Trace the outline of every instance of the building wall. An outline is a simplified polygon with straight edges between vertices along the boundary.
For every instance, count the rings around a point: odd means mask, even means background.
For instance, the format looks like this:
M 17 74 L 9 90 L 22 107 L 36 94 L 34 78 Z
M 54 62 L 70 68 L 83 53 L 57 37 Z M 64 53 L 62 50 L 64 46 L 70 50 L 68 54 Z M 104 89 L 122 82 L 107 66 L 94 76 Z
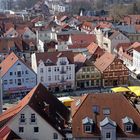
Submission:
M 37 73 L 37 64 L 36 57 L 35 53 L 31 55 L 31 66 L 35 73 Z
M 107 140 L 106 135 L 106 133 L 110 132 L 109 133 L 111 134 L 111 138 L 108 140 L 116 140 L 116 127 L 113 126 L 109 124 L 105 125 L 105 126 L 101 128 L 101 135 L 102 139 L 101 137 L 102 140 Z
M 8 71 L 2 78 L 3 84 L 3 89 L 5 92 L 6 93 L 11 93 L 9 92 L 15 93 L 27 91 L 31 90 L 36 84 L 36 74 L 24 64 L 20 61 L 18 60 Z M 18 85 L 18 79 L 22 80 L 21 81 L 21 85 Z M 21 72 L 21 76 L 18 76 L 17 73 L 19 71 Z M 6 83 L 5 79 L 6 81 L 7 79 L 7 85 Z M 11 75 L 10 73 L 11 71 Z M 18 65 L 19 64 L 21 65 Z
M 115 52 L 115 49 L 119 43 L 130 43 L 130 40 L 125 36 L 121 33 L 119 35 L 114 38 L 113 38 L 111 42 L 113 43 L 111 44 L 112 46 L 111 45 L 112 49 L 111 52 Z
M 26 29 L 26 30 L 23 34 L 23 39 L 36 39 L 36 37 L 35 33 L 33 33 L 30 29 Z
M 37 79 L 38 83 L 42 83 L 47 87 L 49 86 L 50 87 L 52 86 L 57 87 L 58 85 L 65 86 L 65 89 L 66 87 L 65 85 L 67 84 L 72 86 L 71 88 L 73 89 L 75 85 L 75 65 L 73 64 L 69 64 L 69 62 L 66 57 L 62 57 L 60 58 L 58 58 L 58 60 L 56 64 L 57 65 L 53 65 L 45 66 L 43 62 L 40 63 L 37 69 Z M 65 65 L 61 65 L 60 63 L 61 59 L 63 59 L 66 63 Z
M 39 37 L 36 37 L 42 41 L 49 40 L 51 39 L 51 31 L 37 31 L 37 36 Z
M 18 135 L 23 139 L 30 140 L 45 140 L 45 139 L 49 140 L 53 140 L 53 134 L 56 133 L 58 134 L 58 139 L 61 140 L 63 139 L 61 138 L 63 138 L 61 134 L 60 134 L 48 123 L 37 113 L 29 106 L 28 105 L 24 107 L 10 122 L 9 120 L 8 126 Z M 25 114 L 25 119 L 26 117 L 25 123 L 20 123 L 20 114 Z M 36 118 L 36 122 L 35 123 L 31 123 L 30 118 L 31 118 L 31 114 L 32 114 L 34 113 Z M 24 132 L 22 133 L 19 132 L 19 127 L 24 127 Z M 39 128 L 39 132 L 35 133 L 34 131 L 34 127 L 38 127 Z
M 103 37 L 103 50 L 104 48 L 107 52 L 112 53 L 112 49 L 111 46 L 112 48 L 112 43 L 110 39 L 107 37 Z
M 119 60 L 115 59 L 115 60 L 103 73 L 103 77 L 102 81 L 104 82 L 102 82 L 104 87 L 110 87 L 117 86 L 128 85 L 129 75 L 129 71 L 125 65 Z
M 133 66 L 137 69 L 135 70 L 139 70 L 140 68 L 140 53 L 138 51 L 134 50 L 133 51 Z
M 101 74 L 99 70 L 96 70 L 98 69 L 94 67 L 96 66 L 85 66 L 87 67 L 82 67 L 76 74 L 76 88 L 84 88 L 95 87 L 99 87 L 101 84 Z

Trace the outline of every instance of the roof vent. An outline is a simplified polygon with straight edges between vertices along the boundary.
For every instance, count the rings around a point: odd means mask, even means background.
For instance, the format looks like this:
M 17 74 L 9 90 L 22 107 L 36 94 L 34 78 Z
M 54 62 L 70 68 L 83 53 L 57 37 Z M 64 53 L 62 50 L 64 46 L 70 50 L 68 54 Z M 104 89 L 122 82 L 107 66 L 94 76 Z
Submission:
M 56 56 L 59 57 L 63 54 L 61 53 L 60 53 Z
M 79 106 L 81 102 L 81 100 L 79 98 L 76 102 L 76 106 Z

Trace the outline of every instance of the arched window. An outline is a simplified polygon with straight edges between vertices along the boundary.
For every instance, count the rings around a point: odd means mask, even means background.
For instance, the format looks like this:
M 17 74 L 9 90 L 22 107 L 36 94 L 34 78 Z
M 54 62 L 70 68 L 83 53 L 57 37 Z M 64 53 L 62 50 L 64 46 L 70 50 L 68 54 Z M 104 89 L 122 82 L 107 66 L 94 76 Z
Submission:
M 56 140 L 58 139 L 58 134 L 56 133 L 53 134 L 53 139 Z

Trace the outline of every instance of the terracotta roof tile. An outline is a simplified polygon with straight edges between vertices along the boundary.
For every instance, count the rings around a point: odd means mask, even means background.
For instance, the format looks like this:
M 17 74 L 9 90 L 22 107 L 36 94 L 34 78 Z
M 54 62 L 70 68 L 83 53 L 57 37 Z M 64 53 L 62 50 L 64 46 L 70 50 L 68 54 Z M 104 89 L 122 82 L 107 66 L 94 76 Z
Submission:
M 82 54 L 80 53 L 74 56 L 74 63 L 84 63 L 86 61 L 86 57 Z
M 74 55 L 72 51 L 65 51 L 61 52 L 50 52 L 36 53 L 36 57 L 37 63 L 38 65 L 40 60 L 41 60 L 46 63 L 46 62 L 48 59 L 51 60 L 52 64 L 56 64 L 57 61 L 59 57 L 67 57 L 70 63 L 73 64 L 74 62 Z
M 2 64 L 1 62 L 0 66 L 2 69 L 1 76 L 3 77 L 13 65 L 17 62 L 18 58 L 14 53 L 10 53 L 12 54 L 8 55 L 6 59 L 2 61 Z
M 91 54 L 95 54 L 94 53 L 98 47 L 98 45 L 96 43 L 92 42 L 87 48 L 89 53 Z
M 124 51 L 131 46 L 131 43 L 119 43 L 116 48 L 118 52 L 121 47 Z
M 24 64 L 32 71 L 34 72 L 24 61 L 17 56 L 16 57 L 15 53 L 11 52 L 13 53 L 9 54 L 1 63 L 0 66 L 2 69 L 1 74 L 2 78 L 14 64 L 19 60 Z
M 21 139 L 18 135 L 13 132 L 8 126 L 4 126 L 0 131 L 0 140 L 10 140 L 17 139 Z
M 59 123 L 63 120 L 60 120 L 60 122 L 58 122 L 58 118 L 56 118 L 56 112 L 60 114 L 64 120 L 66 125 L 69 119 L 70 112 L 69 111 L 55 96 L 48 92 L 48 90 L 41 84 L 40 84 L 36 86 L 14 107 L 5 111 L 5 112 L 0 115 L 0 124 L 4 123 L 3 122 L 7 123 L 7 121 L 13 117 L 18 113 L 27 105 L 29 106 L 36 112 L 53 127 L 60 133 L 63 135 L 62 126 L 64 129 L 64 125 L 63 125 Z M 49 105 L 49 113 L 46 109 L 46 104 Z M 58 128 L 59 126 L 61 129 L 61 130 Z M 49 115 L 50 114 L 52 115 Z
M 94 63 L 97 68 L 102 72 L 108 68 L 110 66 L 108 65 L 112 65 L 110 64 L 114 61 L 115 57 L 115 56 L 110 53 L 107 52 L 105 53 L 98 59 L 97 59 L 95 63 Z
M 76 101 L 73 102 L 71 108 L 73 116 L 72 119 L 72 133 L 75 139 L 76 138 L 92 138 L 97 136 L 101 136 L 100 127 L 100 122 L 105 119 L 106 115 L 104 115 L 103 110 L 103 109 L 107 108 L 110 110 L 110 114 L 108 116 L 111 120 L 115 121 L 117 125 L 116 132 L 117 130 L 117 136 L 120 137 L 127 137 L 127 138 L 140 136 L 140 130 L 138 129 L 134 129 L 132 133 L 126 133 L 122 130 L 124 130 L 124 127 L 121 120 L 127 116 L 133 119 L 133 120 L 137 127 L 135 128 L 140 128 L 140 114 L 133 106 L 124 96 L 122 93 L 118 94 L 112 93 L 101 93 L 99 94 L 88 94 L 84 100 L 81 104 L 80 103 L 76 112 Z M 95 125 L 93 133 L 84 133 L 82 123 L 82 119 L 86 118 L 84 117 L 88 117 L 92 119 L 95 123 Z M 96 119 L 95 120 L 95 115 L 96 115 L 93 111 L 93 106 L 98 106 L 99 110 L 99 112 L 97 115 Z
M 87 34 L 72 34 L 71 37 L 72 43 L 75 44 L 89 44 L 93 42 L 96 42 L 96 36 L 95 35 Z

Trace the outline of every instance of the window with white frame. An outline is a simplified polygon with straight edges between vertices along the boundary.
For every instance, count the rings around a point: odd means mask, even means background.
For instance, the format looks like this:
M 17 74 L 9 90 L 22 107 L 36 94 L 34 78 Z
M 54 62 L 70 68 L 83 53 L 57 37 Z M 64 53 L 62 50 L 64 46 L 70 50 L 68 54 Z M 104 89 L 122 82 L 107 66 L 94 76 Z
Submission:
M 126 132 L 132 132 L 132 125 L 130 123 L 129 125 L 125 125 L 125 128 Z
M 105 138 L 107 139 L 105 140 L 110 140 L 111 138 L 111 132 L 107 132 Z
M 91 133 L 92 131 L 92 125 L 84 125 L 84 131 L 87 133 Z

